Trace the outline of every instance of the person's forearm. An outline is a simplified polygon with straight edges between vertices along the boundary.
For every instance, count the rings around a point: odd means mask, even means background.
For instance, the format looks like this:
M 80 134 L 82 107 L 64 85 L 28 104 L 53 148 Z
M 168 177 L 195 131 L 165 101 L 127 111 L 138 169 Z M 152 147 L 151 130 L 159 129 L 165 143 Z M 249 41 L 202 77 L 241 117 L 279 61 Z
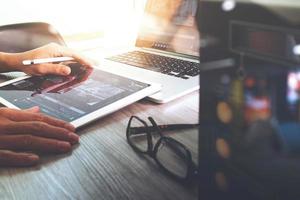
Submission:
M 0 52 L 0 73 L 5 72 L 14 71 L 18 70 L 16 68 L 19 63 L 16 63 L 15 56 L 12 54 L 8 53 Z
M 7 63 L 6 60 L 6 53 L 4 53 L 0 52 L 0 72 L 3 72 L 8 71 L 9 68 Z

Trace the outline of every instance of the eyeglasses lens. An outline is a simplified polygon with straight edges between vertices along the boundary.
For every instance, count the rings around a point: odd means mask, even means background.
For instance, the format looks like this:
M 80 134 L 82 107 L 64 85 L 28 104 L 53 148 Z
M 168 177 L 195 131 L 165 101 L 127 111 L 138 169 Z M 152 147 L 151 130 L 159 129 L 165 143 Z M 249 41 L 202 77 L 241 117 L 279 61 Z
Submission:
M 168 140 L 162 140 L 158 148 L 158 150 L 156 156 L 157 161 L 166 169 L 173 174 L 181 178 L 185 178 L 187 175 L 188 168 L 187 163 L 187 153 L 185 149 L 173 142 Z
M 139 120 L 135 118 L 133 118 L 130 125 L 131 129 L 130 133 L 129 138 L 132 144 L 141 151 L 144 152 L 146 152 L 148 149 L 147 133 L 144 131 L 140 132 L 138 128 L 143 127 L 145 127 L 145 125 Z

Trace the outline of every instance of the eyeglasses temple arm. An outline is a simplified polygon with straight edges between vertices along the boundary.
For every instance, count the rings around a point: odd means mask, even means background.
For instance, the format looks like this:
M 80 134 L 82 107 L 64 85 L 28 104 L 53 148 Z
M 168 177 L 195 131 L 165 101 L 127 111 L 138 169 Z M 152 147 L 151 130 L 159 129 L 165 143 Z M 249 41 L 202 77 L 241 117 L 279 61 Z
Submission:
M 199 127 L 199 124 L 169 124 L 165 125 L 158 125 L 159 129 L 162 131 L 168 131 L 179 130 L 186 129 L 195 128 Z M 156 131 L 155 127 L 151 126 L 147 126 L 149 127 L 131 127 L 130 129 L 132 132 L 132 134 L 140 134 L 144 133 L 148 131 L 150 132 L 154 132 Z

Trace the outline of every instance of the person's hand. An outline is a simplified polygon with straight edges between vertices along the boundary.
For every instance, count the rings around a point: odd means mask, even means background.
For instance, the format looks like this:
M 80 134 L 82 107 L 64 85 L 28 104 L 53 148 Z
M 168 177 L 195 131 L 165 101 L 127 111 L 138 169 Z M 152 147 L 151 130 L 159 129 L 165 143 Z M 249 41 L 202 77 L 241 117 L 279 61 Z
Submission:
M 28 51 L 21 53 L 10 54 L 6 54 L 4 58 L 6 63 L 9 67 L 11 71 L 16 70 L 25 72 L 26 74 L 33 75 L 58 74 L 56 75 L 66 75 L 70 74 L 71 70 L 68 66 L 61 64 L 55 64 L 49 63 L 39 64 L 27 66 L 23 66 L 22 63 L 23 60 L 29 60 L 42 58 L 57 57 L 73 57 L 76 61 L 85 66 L 90 67 L 94 64 L 91 61 L 80 54 L 66 47 L 59 45 L 55 43 L 50 43 L 50 44 L 43 46 L 39 48 Z
M 79 137 L 74 133 L 75 129 L 72 125 L 66 122 L 41 114 L 37 106 L 27 110 L 19 110 L 7 108 L 0 108 L 0 167 L 13 166 L 20 167 L 38 165 L 39 158 L 38 154 L 43 153 L 65 153 L 71 151 L 71 145 L 78 143 Z

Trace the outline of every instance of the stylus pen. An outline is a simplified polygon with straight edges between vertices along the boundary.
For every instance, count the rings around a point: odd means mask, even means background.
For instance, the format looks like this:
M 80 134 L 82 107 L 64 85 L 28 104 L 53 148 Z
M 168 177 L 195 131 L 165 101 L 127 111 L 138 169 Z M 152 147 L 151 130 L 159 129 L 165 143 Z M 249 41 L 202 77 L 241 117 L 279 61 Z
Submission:
M 71 57 L 54 57 L 52 58 L 43 58 L 39 59 L 27 60 L 22 61 L 23 65 L 30 65 L 39 64 L 48 63 L 57 62 L 70 61 L 75 59 Z

